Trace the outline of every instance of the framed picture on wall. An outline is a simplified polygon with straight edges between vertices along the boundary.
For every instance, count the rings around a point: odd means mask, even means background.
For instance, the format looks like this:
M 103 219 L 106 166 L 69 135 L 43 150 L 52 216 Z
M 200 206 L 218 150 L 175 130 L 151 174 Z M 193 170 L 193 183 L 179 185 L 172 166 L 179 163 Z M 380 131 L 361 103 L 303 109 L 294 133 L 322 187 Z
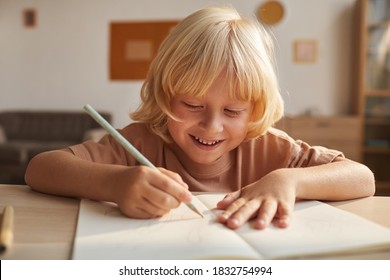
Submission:
M 318 50 L 318 44 L 316 40 L 312 39 L 306 39 L 304 40 L 297 40 L 293 42 L 293 59 L 295 63 L 315 63 L 317 62 Z
M 24 26 L 28 28 L 32 28 L 36 26 L 37 22 L 37 14 L 35 9 L 29 8 L 28 9 L 24 9 L 22 13 L 23 23 Z
M 110 24 L 110 32 L 109 75 L 111 80 L 138 80 L 145 79 L 151 62 L 155 56 L 161 43 L 173 28 L 177 25 L 178 21 L 164 21 L 160 22 L 114 22 Z

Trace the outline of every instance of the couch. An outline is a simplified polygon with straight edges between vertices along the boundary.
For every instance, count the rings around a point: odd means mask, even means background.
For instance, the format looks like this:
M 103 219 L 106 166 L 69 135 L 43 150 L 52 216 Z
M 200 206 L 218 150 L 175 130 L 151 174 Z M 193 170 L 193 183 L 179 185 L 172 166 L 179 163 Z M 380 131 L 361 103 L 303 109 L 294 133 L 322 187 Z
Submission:
M 24 184 L 24 175 L 28 162 L 36 155 L 42 152 L 66 147 L 89 139 L 98 140 L 105 132 L 88 114 L 82 111 L 4 111 L 0 113 L 0 183 L 14 184 Z M 108 122 L 111 122 L 111 114 L 106 112 L 99 112 Z

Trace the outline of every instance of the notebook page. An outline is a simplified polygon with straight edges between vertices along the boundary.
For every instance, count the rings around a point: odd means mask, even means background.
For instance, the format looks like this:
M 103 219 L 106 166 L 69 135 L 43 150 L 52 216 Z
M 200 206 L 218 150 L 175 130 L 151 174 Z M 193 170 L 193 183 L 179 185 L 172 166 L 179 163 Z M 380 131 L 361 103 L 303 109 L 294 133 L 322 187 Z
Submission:
M 233 231 L 216 222 L 214 214 L 209 210 L 195 197 L 192 202 L 204 215 L 203 219 L 182 204 L 168 214 L 158 219 L 131 219 L 122 215 L 115 204 L 85 200 L 81 201 L 79 216 L 73 252 L 73 259 L 248 259 L 261 258 L 261 256 Z
M 316 201 L 304 201 L 296 203 L 291 223 L 288 228 L 281 229 L 271 226 L 261 231 L 254 231 L 248 224 L 236 232 L 268 259 L 301 257 L 318 255 L 335 254 L 339 252 L 345 252 L 359 250 L 363 248 L 376 247 L 386 247 L 390 248 L 390 229 L 377 224 L 354 214 L 336 208 L 327 204 Z

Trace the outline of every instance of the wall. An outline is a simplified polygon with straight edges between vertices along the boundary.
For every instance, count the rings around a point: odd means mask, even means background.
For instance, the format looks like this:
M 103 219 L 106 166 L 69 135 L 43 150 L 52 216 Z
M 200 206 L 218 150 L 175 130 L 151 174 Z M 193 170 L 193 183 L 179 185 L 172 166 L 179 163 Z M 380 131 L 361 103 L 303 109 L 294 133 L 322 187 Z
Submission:
M 63 109 L 80 110 L 84 104 L 89 103 L 99 110 L 107 110 L 113 112 L 114 126 L 121 127 L 129 122 L 128 113 L 136 108 L 139 102 L 139 91 L 143 81 L 127 82 L 113 82 L 108 79 L 108 29 L 110 21 L 129 20 L 180 19 L 197 9 L 207 5 L 225 3 L 232 3 L 242 14 L 253 15 L 260 3 L 265 2 L 258 0 L 233 1 L 167 0 L 162 1 L 144 0 L 68 0 L 64 1 L 44 0 L 0 0 L 0 110 L 13 109 Z M 283 0 L 287 14 L 282 22 L 272 28 L 278 42 L 277 57 L 281 89 L 286 102 L 286 114 L 299 114 L 309 110 L 324 115 L 349 113 L 350 92 L 351 26 L 352 6 L 355 0 Z M 319 40 L 319 58 L 316 64 L 306 65 L 292 63 L 292 41 L 301 38 L 309 38 Z M 38 13 L 38 23 L 36 28 L 28 29 L 23 26 L 21 14 L 24 8 L 35 8 Z

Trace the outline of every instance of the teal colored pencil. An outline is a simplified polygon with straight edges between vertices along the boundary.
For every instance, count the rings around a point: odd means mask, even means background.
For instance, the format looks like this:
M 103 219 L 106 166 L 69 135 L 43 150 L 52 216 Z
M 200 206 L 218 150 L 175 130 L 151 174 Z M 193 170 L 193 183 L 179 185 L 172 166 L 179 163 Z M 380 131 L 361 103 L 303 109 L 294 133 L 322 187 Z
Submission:
M 149 167 L 159 171 L 159 169 L 154 166 L 145 156 L 141 153 L 128 141 L 114 128 L 110 124 L 91 106 L 88 104 L 84 106 L 84 110 L 98 123 L 110 134 L 133 156 L 142 164 Z M 203 217 L 203 216 L 196 208 L 192 203 L 188 203 L 190 204 L 186 204 L 191 210 Z

